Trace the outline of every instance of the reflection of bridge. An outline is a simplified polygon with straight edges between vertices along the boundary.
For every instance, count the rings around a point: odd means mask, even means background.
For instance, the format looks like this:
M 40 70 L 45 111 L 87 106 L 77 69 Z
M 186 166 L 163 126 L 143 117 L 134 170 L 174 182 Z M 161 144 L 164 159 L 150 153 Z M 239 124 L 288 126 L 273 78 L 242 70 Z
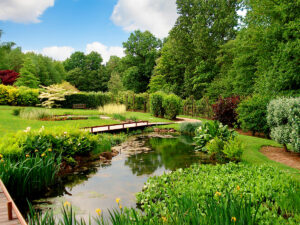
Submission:
M 166 125 L 171 124 L 173 123 L 165 122 L 150 123 L 147 121 L 141 121 L 137 122 L 125 123 L 120 124 L 104 125 L 102 126 L 86 127 L 82 129 L 88 130 L 92 133 L 111 132 L 125 131 L 128 129 L 142 129 L 146 127 L 160 125 Z
M 0 224 L 11 225 L 27 225 L 26 221 L 25 220 L 15 204 L 5 186 L 1 180 L 0 181 Z

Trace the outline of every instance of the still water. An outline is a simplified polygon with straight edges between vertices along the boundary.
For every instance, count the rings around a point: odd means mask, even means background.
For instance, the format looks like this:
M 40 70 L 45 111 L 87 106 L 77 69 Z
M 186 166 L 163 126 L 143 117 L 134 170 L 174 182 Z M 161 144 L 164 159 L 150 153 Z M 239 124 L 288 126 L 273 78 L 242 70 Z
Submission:
M 44 208 L 53 208 L 55 212 L 59 214 L 62 204 L 66 201 L 70 202 L 80 217 L 87 218 L 96 215 L 95 208 L 101 208 L 105 215 L 108 209 L 117 208 L 115 198 L 120 198 L 122 206 L 131 207 L 136 207 L 135 194 L 141 191 L 145 183 L 150 176 L 161 175 L 180 168 L 188 167 L 194 163 L 210 163 L 209 158 L 205 154 L 194 151 L 193 141 L 191 137 L 184 136 L 163 138 L 144 135 L 140 135 L 122 144 L 119 150 L 121 150 L 120 154 L 112 159 L 111 163 L 105 164 L 99 162 L 95 162 L 89 165 L 84 171 L 68 176 L 64 182 L 62 187 L 50 193 L 48 197 L 38 200 L 34 206 Z

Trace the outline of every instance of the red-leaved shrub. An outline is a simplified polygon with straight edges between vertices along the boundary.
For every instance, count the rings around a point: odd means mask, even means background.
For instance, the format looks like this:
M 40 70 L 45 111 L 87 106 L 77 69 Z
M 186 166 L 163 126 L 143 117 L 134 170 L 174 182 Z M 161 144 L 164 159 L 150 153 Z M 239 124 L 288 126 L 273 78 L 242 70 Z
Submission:
M 2 82 L 2 84 L 7 85 L 13 85 L 17 78 L 18 78 L 19 75 L 20 74 L 12 70 L 3 70 L 1 71 L 0 72 L 0 79 Z
M 214 120 L 217 120 L 224 124 L 229 125 L 227 126 L 233 127 L 237 122 L 237 114 L 236 110 L 238 105 L 240 101 L 240 97 L 238 96 L 231 96 L 233 97 L 224 98 L 220 97 L 218 101 L 214 104 L 212 105 L 214 113 Z

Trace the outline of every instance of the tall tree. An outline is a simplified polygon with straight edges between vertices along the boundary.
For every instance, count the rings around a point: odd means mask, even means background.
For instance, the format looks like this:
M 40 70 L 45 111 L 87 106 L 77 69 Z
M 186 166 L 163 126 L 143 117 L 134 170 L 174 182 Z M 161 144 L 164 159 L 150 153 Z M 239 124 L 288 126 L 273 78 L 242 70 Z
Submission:
M 154 67 L 156 63 L 155 62 L 159 55 L 160 49 L 162 45 L 161 41 L 148 31 L 142 32 L 138 30 L 131 34 L 127 41 L 122 44 L 125 49 L 126 56 L 121 60 L 126 66 L 127 68 L 124 72 L 122 78 L 125 86 L 128 90 L 132 90 L 138 93 L 141 92 L 145 92 L 149 83 Z
M 23 66 L 20 71 L 20 75 L 15 84 L 17 86 L 24 86 L 32 88 L 38 88 L 40 83 L 38 78 L 37 78 L 35 74 L 37 73 L 36 69 L 32 60 L 30 57 L 27 57 L 24 62 Z
M 169 38 L 162 53 L 162 59 L 158 67 L 164 68 L 168 73 L 166 77 L 168 82 L 175 86 L 175 92 L 180 93 L 182 97 L 191 95 L 200 98 L 209 84 L 219 72 L 219 68 L 216 63 L 217 53 L 221 46 L 228 41 L 234 39 L 237 31 L 238 18 L 237 11 L 240 7 L 239 0 L 177 0 L 177 7 L 179 15 L 175 25 L 171 31 Z M 172 68 L 172 64 L 176 65 L 176 69 Z M 184 85 L 181 84 L 183 79 Z

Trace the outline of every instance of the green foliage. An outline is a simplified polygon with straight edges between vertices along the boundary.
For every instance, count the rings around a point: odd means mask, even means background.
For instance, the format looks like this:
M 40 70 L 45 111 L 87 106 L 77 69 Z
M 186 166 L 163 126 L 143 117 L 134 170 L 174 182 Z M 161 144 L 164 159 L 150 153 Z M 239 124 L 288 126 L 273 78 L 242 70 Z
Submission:
M 137 30 L 131 33 L 127 41 L 123 43 L 126 55 L 122 60 L 125 65 L 124 71 L 122 76 L 124 85 L 127 89 L 127 90 L 131 90 L 137 93 L 146 92 L 155 64 L 155 60 L 159 57 L 159 50 L 162 44 L 161 41 L 148 31 L 142 32 Z
M 289 196 L 288 193 L 290 189 L 297 190 L 291 177 L 284 172 L 277 170 L 270 166 L 256 166 L 250 165 L 229 163 L 225 165 L 194 165 L 186 169 L 180 169 L 171 173 L 149 178 L 141 193 L 137 193 L 137 201 L 141 206 L 145 214 L 149 213 L 154 217 L 165 217 L 171 220 L 175 224 L 171 218 L 181 219 L 181 215 L 191 221 L 199 219 L 203 216 L 206 220 L 202 223 L 198 221 L 194 223 L 187 222 L 179 224 L 233 224 L 232 217 L 236 218 L 236 224 L 284 224 L 288 223 L 292 224 L 296 224 L 299 217 L 296 210 L 291 207 L 288 211 L 291 216 L 287 219 L 285 212 L 280 212 L 278 204 L 280 196 L 284 196 L 285 200 L 289 202 L 293 202 L 293 195 Z M 184 199 L 187 201 L 178 201 L 178 199 Z
M 196 150 L 203 151 L 207 151 L 206 144 L 212 140 L 217 137 L 221 140 L 223 141 L 227 141 L 231 139 L 236 137 L 236 133 L 234 130 L 230 130 L 227 125 L 224 126 L 223 124 L 217 121 L 209 121 L 207 122 L 202 122 L 200 126 L 196 130 L 196 134 L 194 139 L 196 144 Z
M 13 198 L 18 199 L 37 197 L 38 194 L 42 194 L 46 192 L 47 188 L 52 185 L 57 181 L 55 177 L 60 167 L 60 157 L 54 157 L 53 154 L 48 154 L 43 157 L 40 156 L 39 153 L 32 153 L 34 154 L 24 156 L 25 154 L 21 155 L 17 160 L 6 157 L 2 158 L 0 164 L 0 178 L 3 182 L 11 194 Z
M 113 114 L 112 118 L 113 116 L 113 120 L 114 119 L 121 121 L 126 121 L 126 117 L 124 115 L 118 114 Z
M 165 113 L 163 106 L 163 101 L 165 94 L 162 92 L 157 92 L 150 95 L 150 110 L 153 115 L 157 117 L 163 117 Z
M 226 141 L 224 147 L 223 152 L 228 159 L 232 161 L 240 161 L 243 153 L 244 151 L 244 147 L 240 141 L 235 138 L 231 138 L 227 143 Z
M 115 72 L 113 73 L 112 73 L 109 81 L 108 82 L 108 88 L 109 92 L 110 92 L 115 95 L 119 94 L 117 93 L 124 90 L 123 84 L 119 74 Z
M 103 106 L 111 101 L 111 97 L 109 93 L 95 92 L 81 92 L 79 93 L 73 94 L 65 96 L 65 100 L 59 102 L 63 108 L 73 108 L 73 104 L 86 104 L 86 108 L 92 108 L 94 109 L 100 107 L 98 106 Z
M 180 125 L 179 129 L 181 133 L 183 133 L 191 135 L 195 135 L 195 132 L 198 127 L 202 125 L 201 124 L 200 122 L 192 122 L 194 123 L 188 122 L 183 122 L 185 123 L 180 123 Z
M 81 91 L 92 92 L 90 91 L 96 92 L 103 91 L 103 92 L 108 90 L 107 84 L 109 80 L 110 76 L 107 72 L 105 68 L 102 64 L 103 60 L 100 54 L 95 52 L 92 52 L 86 55 L 82 52 L 74 52 L 68 59 L 63 62 L 64 66 L 67 72 L 66 80 L 68 81 L 77 88 Z
M 280 143 L 284 145 L 285 149 L 287 144 L 291 144 L 294 152 L 300 152 L 300 112 L 300 97 L 296 98 L 281 98 L 273 100 L 269 103 L 268 108 L 267 120 L 271 130 L 271 135 L 270 133 L 271 138 Z
M 254 95 L 251 97 L 249 97 L 243 100 L 239 104 L 237 109 L 238 117 L 238 121 L 242 129 L 247 131 L 250 130 L 254 134 L 257 132 L 261 132 L 265 134 L 265 135 L 269 135 L 270 130 L 269 126 L 267 122 L 267 108 L 268 104 L 270 101 L 270 97 L 266 96 L 258 95 Z
M 38 88 L 40 82 L 37 76 L 36 77 L 37 71 L 37 70 L 35 66 L 34 65 L 33 61 L 30 57 L 26 57 L 23 66 L 20 71 L 20 75 L 15 84 L 17 86 L 25 86 L 31 88 Z
M 7 105 L 30 106 L 34 106 L 38 104 L 39 102 L 38 96 L 39 94 L 39 90 L 37 89 L 33 89 L 25 87 L 20 87 L 18 88 L 10 86 L 7 86 L 0 84 L 0 105 Z
M 162 103 L 164 110 L 164 117 L 167 119 L 175 119 L 177 115 L 181 112 L 182 108 L 182 102 L 181 98 L 174 94 L 172 94 L 164 96 L 163 101 L 163 105 Z

